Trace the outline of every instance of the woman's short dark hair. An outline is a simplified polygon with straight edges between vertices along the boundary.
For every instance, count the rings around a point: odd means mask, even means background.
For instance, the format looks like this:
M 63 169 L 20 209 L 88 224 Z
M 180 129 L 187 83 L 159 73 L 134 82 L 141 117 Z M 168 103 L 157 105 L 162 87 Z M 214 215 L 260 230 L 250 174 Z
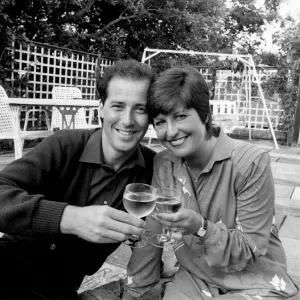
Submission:
M 103 77 L 97 77 L 97 87 L 100 98 L 103 104 L 104 104 L 107 98 L 108 94 L 108 86 L 111 80 L 115 77 L 136 80 L 149 80 L 150 85 L 154 81 L 155 77 L 155 73 L 151 66 L 147 64 L 136 61 L 136 60 L 131 59 L 129 60 L 118 60 L 115 64 L 105 68 Z
M 179 105 L 183 105 L 184 108 L 188 109 L 192 108 L 196 110 L 201 120 L 206 127 L 207 137 L 210 138 L 213 134 L 213 130 L 211 114 L 209 103 L 209 89 L 203 77 L 195 68 L 189 67 L 174 67 L 161 73 L 156 80 L 151 86 L 149 92 L 148 109 L 150 116 L 151 123 L 158 114 L 162 114 L 166 115 L 175 109 Z

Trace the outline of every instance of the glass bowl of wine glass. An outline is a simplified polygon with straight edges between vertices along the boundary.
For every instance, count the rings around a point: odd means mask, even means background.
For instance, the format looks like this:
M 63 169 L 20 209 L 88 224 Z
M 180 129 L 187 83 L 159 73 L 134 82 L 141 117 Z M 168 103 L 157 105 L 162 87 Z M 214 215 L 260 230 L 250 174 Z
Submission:
M 124 207 L 128 213 L 138 218 L 142 218 L 150 214 L 154 210 L 156 201 L 156 189 L 149 185 L 141 183 L 131 183 L 126 186 L 123 195 L 123 203 Z M 133 248 L 140 248 L 145 246 L 149 243 L 147 238 L 145 235 L 139 236 L 134 235 L 123 243 Z

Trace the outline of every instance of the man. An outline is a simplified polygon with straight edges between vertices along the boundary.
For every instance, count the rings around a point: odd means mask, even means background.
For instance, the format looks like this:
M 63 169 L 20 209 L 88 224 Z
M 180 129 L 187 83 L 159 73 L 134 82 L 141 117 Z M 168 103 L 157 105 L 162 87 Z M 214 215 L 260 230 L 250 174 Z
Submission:
M 128 183 L 135 182 L 151 183 L 152 173 L 152 160 L 155 152 L 139 144 L 148 128 L 148 114 L 146 109 L 148 89 L 154 78 L 154 73 L 150 66 L 132 60 L 119 62 L 105 70 L 104 77 L 97 83 L 101 99 L 100 112 L 103 122 L 103 129 L 95 130 L 61 130 L 46 139 L 24 157 L 9 164 L 0 174 L 0 231 L 6 233 L 0 240 L 0 255 L 1 259 L 0 278 L 0 299 L 50 299 L 69 300 L 77 298 L 76 290 L 80 285 L 85 275 L 91 275 L 99 269 L 107 257 L 119 246 L 119 242 L 127 239 L 134 234 L 140 235 L 144 232 L 145 222 L 130 215 L 123 211 L 122 198 L 123 190 Z

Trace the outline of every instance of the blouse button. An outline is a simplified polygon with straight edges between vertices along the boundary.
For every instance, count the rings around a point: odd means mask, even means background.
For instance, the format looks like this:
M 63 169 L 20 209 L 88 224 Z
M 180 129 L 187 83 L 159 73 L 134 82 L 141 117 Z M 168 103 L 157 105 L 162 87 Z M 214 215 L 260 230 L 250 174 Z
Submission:
M 56 245 L 54 244 L 53 243 L 50 247 L 50 250 L 55 250 L 56 249 Z

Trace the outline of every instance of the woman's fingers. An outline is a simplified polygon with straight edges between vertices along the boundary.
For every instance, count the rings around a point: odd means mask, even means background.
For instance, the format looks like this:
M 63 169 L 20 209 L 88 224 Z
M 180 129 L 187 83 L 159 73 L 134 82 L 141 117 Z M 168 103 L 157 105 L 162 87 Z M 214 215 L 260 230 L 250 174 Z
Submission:
M 164 227 L 174 231 L 179 231 L 184 234 L 192 234 L 196 232 L 200 227 L 202 218 L 201 215 L 189 209 L 182 208 L 184 209 L 182 209 L 176 213 L 169 213 L 171 214 L 163 213 L 156 214 L 150 217 L 154 220 L 160 224 Z
M 182 233 L 178 231 L 174 232 L 175 231 L 170 231 L 170 234 L 171 238 L 172 238 L 179 241 L 182 240 Z

